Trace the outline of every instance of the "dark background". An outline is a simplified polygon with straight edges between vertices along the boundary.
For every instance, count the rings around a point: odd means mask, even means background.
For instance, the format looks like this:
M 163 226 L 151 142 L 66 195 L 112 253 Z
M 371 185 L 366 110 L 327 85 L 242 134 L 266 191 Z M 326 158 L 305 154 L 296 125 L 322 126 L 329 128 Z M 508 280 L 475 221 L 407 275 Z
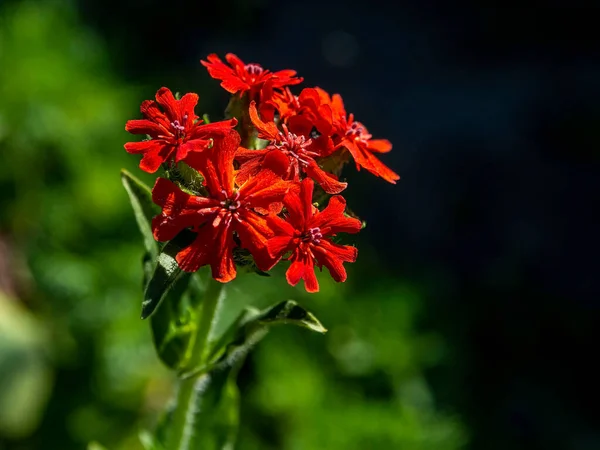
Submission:
M 390 138 L 395 149 L 382 160 L 403 177 L 395 187 L 351 167 L 345 173 L 351 185 L 346 193 L 354 210 L 369 222 L 363 235 L 380 264 L 365 270 L 354 288 L 367 291 L 375 277 L 410 280 L 421 288 L 424 309 L 416 328 L 438 331 L 445 339 L 450 355 L 443 363 L 424 370 L 438 408 L 454 410 L 469 430 L 471 449 L 555 449 L 590 450 L 600 448 L 597 384 L 600 377 L 597 367 L 600 300 L 597 257 L 597 180 L 600 157 L 600 72 L 598 37 L 598 8 L 586 2 L 553 2 L 542 7 L 527 3 L 481 6 L 478 2 L 286 1 L 211 2 L 83 0 L 72 3 L 81 21 L 99 36 L 108 50 L 110 67 L 123 81 L 142 87 L 140 101 L 165 84 L 183 92 L 194 89 L 215 114 L 228 98 L 197 62 L 208 54 L 233 52 L 246 62 L 256 62 L 273 69 L 293 68 L 311 85 L 342 94 L 346 105 L 376 138 Z M 252 358 L 242 373 L 242 388 L 256 377 Z

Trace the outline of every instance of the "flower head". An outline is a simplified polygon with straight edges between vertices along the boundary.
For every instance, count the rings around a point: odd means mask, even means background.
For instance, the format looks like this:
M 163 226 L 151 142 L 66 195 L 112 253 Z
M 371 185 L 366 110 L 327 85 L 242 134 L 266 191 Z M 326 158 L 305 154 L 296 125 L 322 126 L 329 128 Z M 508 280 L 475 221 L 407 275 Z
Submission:
M 149 135 L 151 139 L 138 142 L 130 142 L 125 144 L 126 151 L 130 153 L 140 153 L 144 155 L 140 163 L 140 169 L 150 173 L 155 173 L 162 163 L 183 161 L 191 152 L 200 152 L 205 150 L 213 144 L 213 140 L 221 138 L 231 132 L 237 123 L 236 119 L 208 124 L 203 124 L 194 111 L 198 101 L 197 94 L 189 93 L 184 95 L 180 100 L 176 100 L 169 88 L 163 87 L 157 92 L 155 101 L 147 100 L 143 102 L 140 109 L 144 119 L 127 121 L 125 129 L 132 134 L 144 134 Z
M 216 54 L 212 54 L 207 57 L 207 61 L 200 61 L 206 67 L 211 77 L 216 79 L 221 80 L 221 85 L 224 89 L 232 94 L 249 92 L 251 99 L 255 99 L 266 82 L 269 81 L 272 88 L 280 88 L 301 83 L 304 79 L 296 77 L 296 71 L 290 70 L 284 70 L 272 72 L 255 63 L 246 64 L 234 54 L 229 53 L 224 57 L 229 65 L 225 64 Z
M 298 99 L 300 108 L 297 113 L 310 118 L 321 133 L 331 136 L 335 145 L 334 149 L 339 148 L 346 148 L 352 156 L 358 169 L 363 168 L 393 184 L 401 177 L 381 162 L 375 154 L 388 153 L 392 148 L 391 141 L 384 139 L 374 139 L 363 124 L 355 120 L 353 114 L 347 114 L 341 97 L 338 93 L 331 96 L 321 88 L 309 88 L 303 90 Z
M 280 202 L 288 191 L 293 187 L 292 183 L 283 180 L 271 170 L 266 169 L 239 186 L 234 179 L 233 158 L 240 141 L 237 133 L 217 142 L 211 149 L 195 156 L 195 166 L 200 167 L 205 180 L 205 186 L 208 193 L 207 197 L 195 196 L 184 192 L 172 182 L 163 178 L 158 179 L 153 190 L 153 201 L 162 207 L 162 213 L 154 218 L 152 224 L 154 236 L 158 241 L 166 241 L 172 239 L 183 229 L 190 228 L 197 233 L 195 240 L 175 256 L 181 269 L 188 272 L 193 272 L 205 265 L 211 265 L 213 278 L 221 282 L 227 282 L 236 277 L 236 269 L 233 257 L 233 249 L 238 245 L 249 250 L 260 270 L 269 270 L 277 260 L 270 256 L 266 247 L 267 239 L 273 235 L 264 217 L 256 210 L 268 210 L 273 203 Z
M 238 177 L 245 179 L 258 173 L 261 169 L 266 156 L 274 152 L 282 154 L 288 159 L 281 176 L 285 179 L 296 181 L 300 181 L 303 177 L 308 176 L 320 184 L 327 193 L 338 193 L 345 189 L 348 183 L 339 182 L 335 176 L 324 171 L 318 164 L 315 159 L 320 157 L 327 145 L 322 143 L 328 139 L 312 139 L 310 136 L 313 125 L 305 116 L 293 116 L 288 123 L 289 127 L 283 124 L 281 132 L 274 122 L 264 122 L 259 118 L 255 103 L 251 102 L 249 112 L 251 120 L 258 132 L 258 137 L 269 141 L 268 146 L 262 150 L 252 150 L 241 148 L 236 152 L 236 158 L 241 164 Z
M 351 246 L 341 245 L 332 242 L 331 238 L 340 232 L 351 233 L 357 233 L 361 228 L 361 222 L 356 219 L 347 217 L 343 214 L 346 204 L 344 198 L 338 195 L 331 197 L 328 206 L 321 212 L 312 205 L 312 199 L 314 184 L 312 180 L 308 178 L 302 181 L 299 195 L 295 192 L 290 192 L 285 195 L 283 202 L 287 210 L 286 220 L 274 215 L 269 216 L 269 223 L 275 234 L 268 242 L 268 251 L 273 258 L 280 257 L 286 253 L 291 252 L 291 265 L 287 271 L 286 277 L 289 284 L 295 285 L 303 278 L 307 292 L 317 292 L 319 288 L 314 269 L 315 265 L 321 268 L 325 265 L 336 282 L 344 282 L 347 277 L 343 262 L 355 262 L 357 255 L 357 249 Z

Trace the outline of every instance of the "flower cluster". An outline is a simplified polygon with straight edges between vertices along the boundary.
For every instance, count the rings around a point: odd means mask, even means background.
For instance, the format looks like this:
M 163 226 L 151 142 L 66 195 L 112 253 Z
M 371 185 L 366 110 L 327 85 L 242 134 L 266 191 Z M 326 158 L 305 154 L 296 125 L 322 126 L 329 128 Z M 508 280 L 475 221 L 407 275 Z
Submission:
M 365 127 L 346 111 L 340 94 L 330 95 L 321 88 L 305 88 L 296 96 L 289 88 L 304 81 L 291 70 L 271 72 L 256 64 L 245 64 L 234 54 L 226 54 L 226 63 L 213 53 L 202 63 L 212 77 L 221 81 L 221 86 L 233 95 L 227 112 L 236 116 L 220 122 L 206 123 L 195 114 L 198 95 L 189 93 L 178 98 L 166 87 L 159 89 L 154 100 L 144 101 L 141 106 L 142 120 L 129 120 L 125 126 L 129 133 L 147 135 L 146 140 L 124 144 L 127 152 L 142 154 L 140 169 L 153 174 L 162 166 L 166 175 L 157 179 L 152 192 L 152 200 L 163 209 L 151 224 L 156 241 L 169 241 L 185 230 L 193 230 L 196 239 L 177 254 L 176 259 L 182 271 L 193 272 L 206 265 L 210 265 L 213 278 L 225 283 L 236 277 L 237 266 L 251 259 L 258 270 L 267 271 L 284 258 L 292 262 L 286 273 L 289 284 L 295 285 L 302 279 L 308 292 L 316 292 L 319 288 L 314 268 L 326 266 L 335 281 L 342 282 L 347 278 L 343 262 L 355 262 L 357 255 L 356 247 L 335 243 L 337 233 L 357 233 L 362 227 L 361 221 L 345 213 L 346 201 L 340 194 L 348 185 L 338 178 L 345 163 L 353 159 L 358 169 L 362 168 L 394 184 L 400 177 L 380 161 L 377 155 L 391 151 L 392 143 L 383 139 L 373 139 Z M 326 208 L 319 205 L 330 196 Z

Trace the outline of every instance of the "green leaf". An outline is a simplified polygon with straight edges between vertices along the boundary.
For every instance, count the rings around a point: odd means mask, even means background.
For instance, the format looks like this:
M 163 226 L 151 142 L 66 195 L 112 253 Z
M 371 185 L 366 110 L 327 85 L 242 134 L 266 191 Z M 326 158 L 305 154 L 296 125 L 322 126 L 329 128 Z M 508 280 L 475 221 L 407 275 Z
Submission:
M 298 326 L 304 327 L 319 333 L 326 333 L 327 331 L 315 316 L 292 300 L 287 300 L 265 310 L 255 321 L 262 325 L 292 324 Z
M 190 361 L 192 354 L 191 344 L 195 341 L 200 321 L 199 318 L 202 311 L 199 307 L 206 293 L 206 286 L 200 279 L 201 274 L 208 271 L 208 267 L 193 274 L 183 273 L 175 282 L 150 319 L 153 341 L 157 353 L 162 362 L 168 367 L 177 371 L 184 370 Z
M 251 308 L 246 308 L 225 332 L 212 346 L 209 360 L 211 366 L 228 365 L 232 364 L 238 359 L 246 355 L 255 344 L 261 340 L 272 326 L 289 324 L 306 328 L 319 333 L 323 333 L 327 331 L 315 316 L 292 300 L 286 300 L 261 311 Z
M 185 392 L 186 407 L 188 407 L 183 428 L 181 434 L 173 435 L 174 408 L 167 412 L 159 424 L 156 433 L 156 440 L 166 448 L 169 442 L 179 450 L 233 450 L 239 427 L 239 408 L 240 396 L 236 381 L 237 374 L 244 360 L 240 359 L 233 365 L 217 367 L 207 373 L 185 380 L 181 380 L 179 388 L 180 395 Z
M 187 352 L 191 337 L 197 327 L 193 312 L 188 306 L 187 298 L 185 294 L 191 279 L 191 274 L 185 273 L 177 279 L 172 288 L 158 307 L 156 313 L 152 315 L 150 320 L 153 342 L 157 353 L 162 362 L 170 368 L 177 370 L 182 366 L 187 358 Z
M 155 438 L 149 431 L 145 430 L 141 430 L 138 436 L 139 436 L 140 441 L 144 450 L 164 450 L 164 448 Z
M 189 245 L 195 237 L 195 233 L 184 229 L 179 235 L 165 245 L 156 259 L 156 267 L 145 289 L 141 316 L 144 320 L 152 314 L 169 291 L 174 285 L 183 272 L 179 267 L 175 258 L 178 252 Z
M 151 225 L 152 218 L 156 215 L 160 213 L 160 208 L 152 202 L 152 198 L 151 189 L 146 185 L 127 171 L 122 169 L 121 174 L 121 179 L 129 197 L 139 229 L 143 237 L 146 250 L 153 261 L 158 256 L 159 246 L 153 236 Z
M 243 310 L 239 316 L 217 340 L 212 342 L 208 359 L 209 363 L 186 374 L 182 374 L 176 401 L 158 425 L 155 438 L 166 448 L 171 447 L 180 450 L 229 450 L 233 449 L 239 425 L 239 393 L 236 381 L 237 374 L 251 348 L 275 325 L 291 324 L 322 333 L 327 332 L 317 318 L 294 301 L 288 300 L 277 304 L 263 311 L 251 308 Z

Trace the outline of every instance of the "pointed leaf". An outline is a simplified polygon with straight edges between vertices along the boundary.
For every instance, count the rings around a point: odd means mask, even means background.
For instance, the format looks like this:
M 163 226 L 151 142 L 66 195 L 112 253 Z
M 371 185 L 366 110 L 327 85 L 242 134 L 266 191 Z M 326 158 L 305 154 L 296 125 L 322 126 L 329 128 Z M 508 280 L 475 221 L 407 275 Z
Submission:
M 121 174 L 121 179 L 129 197 L 139 229 L 143 237 L 146 250 L 149 254 L 153 261 L 158 255 L 159 246 L 153 236 L 151 225 L 152 218 L 156 215 L 160 213 L 160 208 L 152 202 L 152 198 L 151 189 L 146 185 L 127 171 L 122 169 Z
M 327 331 L 315 316 L 292 300 L 288 300 L 275 305 L 268 309 L 259 316 L 255 320 L 264 325 L 291 324 L 307 328 L 318 333 L 326 333 Z
M 150 321 L 154 346 L 159 357 L 164 364 L 170 368 L 178 370 L 184 364 L 191 337 L 196 328 L 196 321 L 192 310 L 187 307 L 187 298 L 185 294 L 190 282 L 191 274 L 183 273 L 174 284 L 158 307 L 156 313 L 152 315 Z
M 192 232 L 184 229 L 179 235 L 165 245 L 159 254 L 156 260 L 156 267 L 151 277 L 145 290 L 141 317 L 144 319 L 150 316 L 155 310 L 165 296 L 173 286 L 182 273 L 175 258 L 178 252 L 190 244 L 196 235 Z
M 209 364 L 183 375 L 180 380 L 180 392 L 187 393 L 178 399 L 183 405 L 173 405 L 171 410 L 164 416 L 157 429 L 156 438 L 163 446 L 177 448 L 183 450 L 232 450 L 234 445 L 239 425 L 239 392 L 235 380 L 246 356 L 250 350 L 268 331 L 273 325 L 288 324 L 304 327 L 317 332 L 324 333 L 325 329 L 315 316 L 300 306 L 295 301 L 289 300 L 277 304 L 261 312 L 255 309 L 246 308 L 221 337 L 212 343 Z M 179 408 L 185 407 L 185 416 L 183 420 Z
M 288 300 L 279 303 L 260 312 L 254 309 L 245 309 L 238 318 L 214 344 L 211 350 L 211 356 L 209 360 L 212 365 L 231 364 L 248 353 L 254 344 L 260 341 L 272 326 L 277 325 L 289 324 L 307 328 L 316 332 L 323 333 L 327 331 L 315 316 L 292 300 Z

